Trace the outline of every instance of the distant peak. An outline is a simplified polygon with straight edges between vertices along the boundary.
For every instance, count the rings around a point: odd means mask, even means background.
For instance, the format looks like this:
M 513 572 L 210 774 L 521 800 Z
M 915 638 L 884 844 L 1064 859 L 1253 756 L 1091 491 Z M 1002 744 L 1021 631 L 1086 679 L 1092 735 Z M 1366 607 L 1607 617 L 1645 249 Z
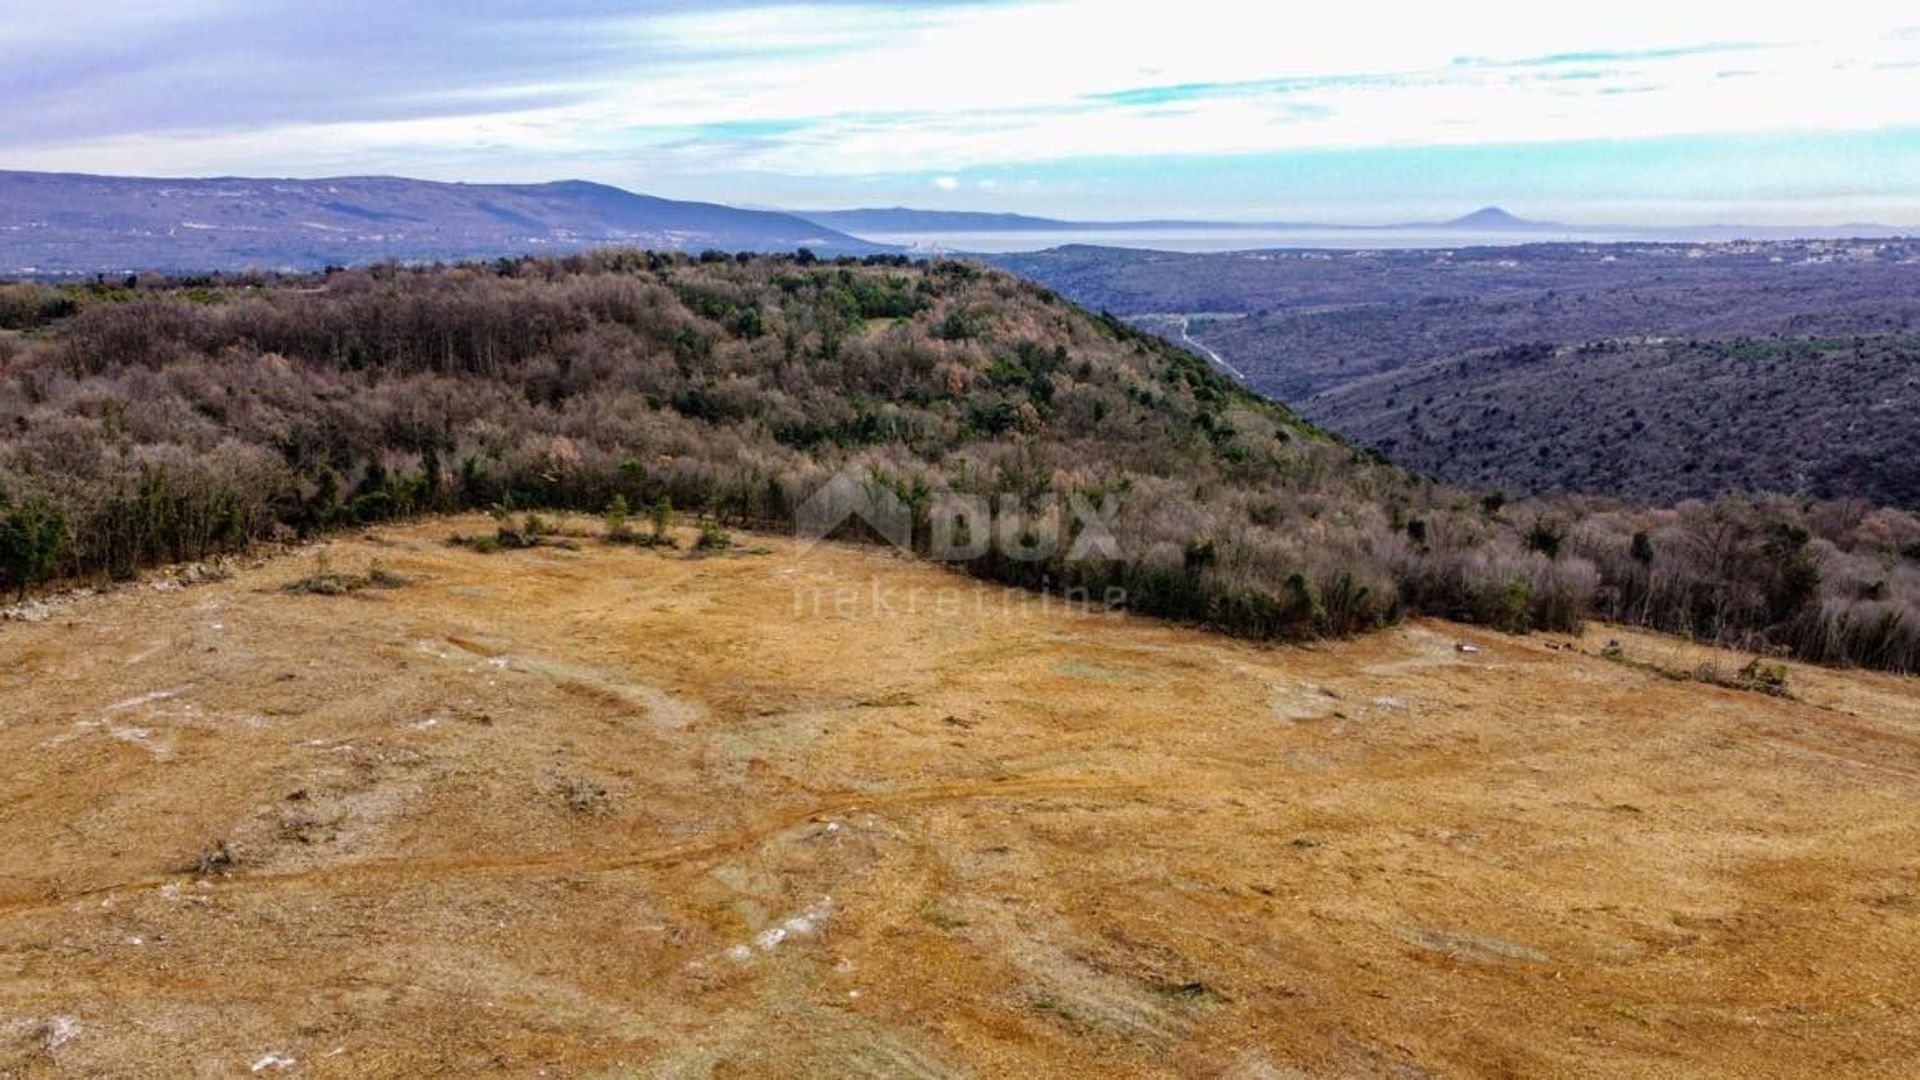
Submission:
M 1447 222 L 1449 226 L 1488 227 L 1513 227 L 1530 225 L 1535 223 L 1520 218 L 1497 206 L 1488 206 Z

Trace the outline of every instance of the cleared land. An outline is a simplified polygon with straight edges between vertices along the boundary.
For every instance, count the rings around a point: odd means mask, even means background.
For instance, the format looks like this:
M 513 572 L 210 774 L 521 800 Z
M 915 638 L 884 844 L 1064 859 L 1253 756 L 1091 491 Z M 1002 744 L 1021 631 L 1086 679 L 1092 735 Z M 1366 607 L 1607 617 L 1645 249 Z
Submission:
M 1792 667 L 1793 700 L 1675 680 L 1596 655 L 1615 636 L 1630 659 L 1677 670 L 1745 661 L 1659 638 L 1595 629 L 1585 639 L 1511 638 L 1432 621 L 1317 649 L 1257 647 L 1158 622 L 1070 612 L 873 550 L 750 539 L 755 551 L 710 557 L 596 546 L 481 555 L 442 543 L 480 520 L 391 529 L 327 546 L 335 570 L 361 574 L 375 558 L 412 584 L 333 597 L 282 593 L 314 560 L 297 554 L 185 589 L 132 588 L 55 607 L 45 621 L 0 626 L 0 1075 L 758 1075 L 1681 1076 L 1910 1076 L 1920 1069 L 1920 824 L 1920 681 Z

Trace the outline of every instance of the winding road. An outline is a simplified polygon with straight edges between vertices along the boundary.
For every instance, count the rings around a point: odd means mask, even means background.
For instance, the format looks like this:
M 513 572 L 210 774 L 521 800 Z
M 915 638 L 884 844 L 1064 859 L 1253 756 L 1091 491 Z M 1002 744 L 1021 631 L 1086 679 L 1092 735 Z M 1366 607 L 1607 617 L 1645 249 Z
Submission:
M 1247 376 L 1228 362 L 1215 350 L 1191 337 L 1189 333 L 1191 318 L 1183 315 L 1179 317 L 1180 325 L 1180 335 L 1183 343 L 1207 357 L 1212 362 L 1232 375 L 1243 383 L 1247 382 Z

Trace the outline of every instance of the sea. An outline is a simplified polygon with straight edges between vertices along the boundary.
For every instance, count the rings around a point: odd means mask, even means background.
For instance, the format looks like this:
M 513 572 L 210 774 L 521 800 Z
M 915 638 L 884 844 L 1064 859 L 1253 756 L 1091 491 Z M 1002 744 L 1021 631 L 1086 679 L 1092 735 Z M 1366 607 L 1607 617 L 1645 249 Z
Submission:
M 931 253 L 956 252 L 990 254 L 1030 252 L 1070 245 L 1084 245 L 1193 253 L 1271 249 L 1384 250 L 1450 248 L 1560 242 L 1605 243 L 1647 238 L 1623 233 L 1547 230 L 1479 230 L 1459 228 L 1330 228 L 1296 229 L 1256 227 L 1206 227 L 991 231 L 862 233 L 864 240 Z

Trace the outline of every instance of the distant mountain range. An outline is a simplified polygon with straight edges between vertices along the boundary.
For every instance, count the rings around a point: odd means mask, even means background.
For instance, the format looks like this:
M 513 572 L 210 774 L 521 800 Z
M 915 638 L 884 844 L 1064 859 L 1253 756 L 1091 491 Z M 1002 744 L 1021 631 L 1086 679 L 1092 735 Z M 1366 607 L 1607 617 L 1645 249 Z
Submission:
M 889 234 L 927 232 L 986 232 L 1106 230 L 1153 228 L 1164 229 L 1242 227 L 1269 227 L 1264 224 L 1210 222 L 1197 220 L 1154 220 L 1074 221 L 1011 213 L 923 210 L 896 207 L 825 211 L 790 211 L 793 215 L 818 224 L 851 233 Z M 1297 223 L 1290 227 L 1315 227 Z
M 957 211 L 927 211 L 899 207 L 824 211 L 791 210 L 792 215 L 851 234 L 895 242 L 912 237 L 980 233 L 1160 232 L 1244 230 L 1248 232 L 1344 233 L 1364 238 L 1367 234 L 1457 232 L 1465 234 L 1513 234 L 1535 240 L 1624 240 L 1702 242 L 1747 239 L 1751 240 L 1910 236 L 1920 230 L 1859 222 L 1832 226 L 1752 226 L 1735 224 L 1659 227 L 1623 225 L 1589 225 L 1525 219 L 1495 205 L 1453 219 L 1368 225 L 1299 221 L 1213 221 L 1180 219 L 1076 221 L 1015 214 Z
M 1571 226 L 1522 219 L 1498 207 L 1488 207 L 1449 221 L 1360 226 L 1298 221 L 1212 221 L 1192 219 L 1163 219 L 1076 221 L 1017 214 L 957 211 L 930 211 L 899 207 L 825 211 L 790 211 L 795 216 L 848 233 L 881 235 L 926 232 L 1094 231 L 1206 229 L 1289 230 L 1394 230 L 1398 229 L 1567 230 Z
M 204 272 L 247 269 L 305 269 L 394 258 L 405 261 L 479 259 L 617 245 L 676 250 L 791 251 L 804 245 L 822 254 L 872 253 L 884 248 L 789 214 L 656 198 L 582 180 L 530 185 L 453 184 L 389 177 L 359 177 L 313 180 L 232 178 L 158 179 L 0 171 L 0 274 L 86 274 L 152 270 Z
M 1073 221 L 1018 214 L 895 208 L 787 212 L 664 199 L 579 180 L 527 185 L 446 183 L 392 177 L 155 179 L 0 170 L 0 276 L 72 276 L 152 270 L 194 273 L 251 269 L 298 270 L 392 259 L 410 262 L 481 259 L 619 245 L 652 249 L 778 252 L 808 247 L 825 256 L 915 249 L 987 251 L 1050 247 L 1083 233 L 1088 243 L 1178 250 L 1187 236 L 1247 247 L 1421 247 L 1549 241 L 1686 241 L 1894 236 L 1903 231 L 1875 225 L 1806 228 L 1717 225 L 1673 229 L 1574 225 L 1525 219 L 1491 206 L 1452 220 L 1361 226 L 1306 222 L 1241 222 L 1180 219 Z M 1023 238 L 996 249 L 985 241 L 988 233 Z

